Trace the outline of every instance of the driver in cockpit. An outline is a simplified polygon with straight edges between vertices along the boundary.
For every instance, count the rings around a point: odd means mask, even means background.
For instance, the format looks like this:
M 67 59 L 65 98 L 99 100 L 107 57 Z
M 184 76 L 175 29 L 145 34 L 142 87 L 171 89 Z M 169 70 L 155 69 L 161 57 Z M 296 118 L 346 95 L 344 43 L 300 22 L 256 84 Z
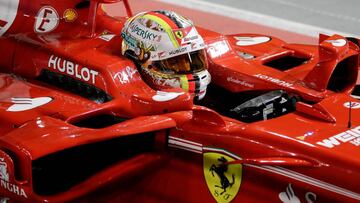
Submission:
M 211 76 L 207 70 L 207 63 L 204 40 L 198 32 L 192 21 L 171 11 L 153 11 L 140 13 L 128 19 L 121 33 L 123 39 L 122 46 L 122 54 L 127 57 L 133 60 L 139 68 L 144 79 L 153 89 L 160 90 L 176 88 L 181 88 L 185 91 L 194 95 L 196 100 L 200 100 L 205 96 L 207 87 L 211 80 Z

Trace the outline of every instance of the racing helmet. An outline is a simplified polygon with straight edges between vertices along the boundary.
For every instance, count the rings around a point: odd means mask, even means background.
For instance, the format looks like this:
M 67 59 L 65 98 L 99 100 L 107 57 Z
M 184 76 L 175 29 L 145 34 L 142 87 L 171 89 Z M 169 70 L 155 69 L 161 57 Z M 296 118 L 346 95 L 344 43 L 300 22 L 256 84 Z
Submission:
M 211 76 L 207 70 L 208 63 L 206 57 L 205 44 L 203 39 L 199 34 L 192 21 L 171 11 L 160 10 L 162 11 L 153 11 L 140 13 L 127 20 L 121 34 L 123 39 L 122 44 L 122 54 L 130 58 L 137 64 L 144 79 L 153 89 L 160 90 L 177 88 L 181 88 L 185 91 L 193 94 L 196 99 L 201 99 L 205 96 L 207 87 L 211 80 Z

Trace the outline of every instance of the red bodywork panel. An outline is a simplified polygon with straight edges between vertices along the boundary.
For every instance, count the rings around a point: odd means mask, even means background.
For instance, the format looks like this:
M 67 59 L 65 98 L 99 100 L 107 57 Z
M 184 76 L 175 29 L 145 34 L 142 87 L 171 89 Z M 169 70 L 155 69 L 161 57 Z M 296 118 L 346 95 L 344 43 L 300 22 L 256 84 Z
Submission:
M 163 92 L 154 90 L 144 82 L 135 64 L 121 55 L 121 30 L 128 16 L 132 15 L 128 1 L 124 0 L 125 14 L 121 17 L 109 17 L 103 9 L 103 3 L 113 3 L 119 1 L 105 0 L 84 1 L 80 0 L 46 1 L 3 0 L 8 12 L 0 15 L 0 192 L 5 201 L 29 202 L 237 202 L 358 202 L 360 198 L 360 158 L 360 102 L 350 96 L 356 84 L 359 58 L 359 46 L 340 35 L 320 36 L 319 45 L 289 44 L 275 37 L 251 34 L 226 35 L 198 28 L 206 43 L 212 83 L 208 89 L 208 94 L 203 101 L 194 102 L 191 95 L 176 89 Z M 277 102 L 267 103 L 270 99 L 255 100 L 269 93 L 279 93 L 288 95 Z M 275 114 L 273 105 L 290 104 Z M 252 109 L 258 109 L 266 106 L 248 117 Z M 249 102 L 246 111 L 242 103 Z M 261 120 L 252 120 L 259 115 Z

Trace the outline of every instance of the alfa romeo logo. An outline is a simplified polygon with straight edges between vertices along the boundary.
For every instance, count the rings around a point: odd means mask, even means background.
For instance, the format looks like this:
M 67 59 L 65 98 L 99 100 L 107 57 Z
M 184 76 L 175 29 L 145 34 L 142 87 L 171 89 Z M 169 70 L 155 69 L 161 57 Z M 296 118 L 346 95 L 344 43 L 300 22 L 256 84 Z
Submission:
M 212 195 L 218 203 L 226 203 L 230 202 L 234 199 L 238 192 L 241 184 L 242 176 L 242 164 L 227 164 L 228 162 L 235 161 L 235 159 L 223 154 L 212 152 L 203 153 L 205 154 L 203 160 L 204 166 L 203 170 L 207 185 Z

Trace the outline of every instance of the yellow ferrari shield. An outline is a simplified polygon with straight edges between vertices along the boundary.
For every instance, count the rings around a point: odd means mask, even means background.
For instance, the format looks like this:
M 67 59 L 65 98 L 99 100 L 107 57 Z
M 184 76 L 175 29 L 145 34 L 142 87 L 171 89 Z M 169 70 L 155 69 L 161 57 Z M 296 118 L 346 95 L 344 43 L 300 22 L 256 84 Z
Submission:
M 203 162 L 203 167 L 205 179 L 208 187 L 212 195 L 218 203 L 228 203 L 232 201 L 236 196 L 239 190 L 241 184 L 242 176 L 242 164 L 231 164 L 227 165 L 227 163 L 236 160 L 226 155 L 214 152 L 208 152 L 204 153 Z
M 179 30 L 180 31 L 176 31 L 175 34 L 179 39 L 182 39 L 184 36 L 183 32 Z

